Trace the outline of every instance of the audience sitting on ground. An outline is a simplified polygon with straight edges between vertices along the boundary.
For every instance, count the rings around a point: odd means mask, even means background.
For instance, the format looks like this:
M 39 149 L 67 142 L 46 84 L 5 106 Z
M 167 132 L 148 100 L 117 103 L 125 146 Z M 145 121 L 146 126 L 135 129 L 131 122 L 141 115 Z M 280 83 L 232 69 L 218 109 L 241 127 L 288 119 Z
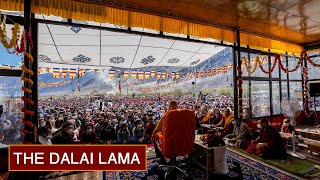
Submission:
M 39 133 L 38 140 L 41 145 L 42 144 L 46 145 L 50 145 L 52 144 L 51 139 L 52 139 L 51 126 L 43 126 L 45 127 L 40 127 L 38 130 L 38 135 Z
M 151 118 L 147 124 L 146 123 L 145 134 L 146 138 L 148 142 L 152 142 L 151 141 L 152 136 L 153 134 L 154 129 L 155 131 L 156 125 L 152 119 Z
M 105 120 L 102 128 L 100 132 L 100 136 L 99 143 L 102 144 L 109 144 L 116 143 L 117 139 L 117 135 L 115 130 L 111 125 L 111 121 L 106 120 L 106 122 Z
M 93 130 L 93 125 L 91 124 L 86 124 L 83 129 L 84 129 L 84 130 L 80 136 L 80 143 L 85 144 L 95 144 L 97 141 L 96 133 Z
M 53 144 L 74 144 L 73 137 L 74 139 L 74 124 L 69 122 L 65 122 L 63 125 L 62 130 L 58 132 L 58 133 L 53 136 L 52 140 L 51 140 Z
M 120 128 L 117 134 L 117 139 L 119 144 L 130 144 L 131 142 L 130 136 L 130 132 L 129 132 L 127 124 L 122 124 L 121 123 Z
M 221 114 L 219 110 L 220 109 L 215 109 L 212 116 L 211 117 L 211 124 L 216 124 L 220 122 L 222 118 Z
M 130 143 L 145 143 L 150 143 L 152 135 L 158 131 L 162 131 L 162 119 L 165 115 L 167 110 L 173 110 L 178 108 L 196 110 L 198 115 L 197 126 L 199 128 L 203 118 L 210 110 L 215 109 L 210 115 L 208 123 L 213 124 L 213 119 L 220 121 L 222 117 L 218 114 L 221 109 L 230 107 L 232 101 L 231 97 L 216 95 L 206 103 L 199 101 L 195 104 L 192 96 L 187 95 L 182 98 L 174 96 L 162 96 L 160 102 L 158 98 L 149 97 L 137 98 L 122 98 L 105 95 L 99 95 L 99 101 L 105 102 L 103 108 L 95 102 L 97 97 L 75 97 L 45 98 L 39 102 L 39 129 L 43 126 L 51 126 L 52 137 L 51 142 L 55 144 L 94 143 L 105 144 Z M 9 140 L 10 138 L 5 127 L 1 128 L 3 123 L 0 122 L 0 130 L 4 128 L 5 142 Z M 137 126 L 136 122 L 141 122 L 142 125 Z M 44 143 L 46 134 L 43 134 Z M 138 133 L 141 138 L 136 137 Z M 129 127 L 123 129 L 122 126 Z M 183 102 L 178 103 L 178 100 Z M 221 99 L 228 99 L 222 101 Z M 49 134 L 48 139 L 51 138 Z M 91 135 L 87 133 L 91 132 Z
M 241 121 L 240 118 L 236 117 L 232 122 L 234 126 L 233 133 L 226 136 L 225 137 L 225 141 L 227 145 L 234 146 L 239 149 L 246 149 L 247 147 L 250 143 L 252 135 L 250 129 L 247 124 Z
M 260 156 L 265 159 L 282 159 L 286 158 L 286 151 L 284 142 L 283 142 L 279 132 L 273 127 L 268 125 L 268 121 L 267 118 L 260 118 L 262 119 L 258 120 L 258 125 L 257 125 L 260 130 L 259 137 L 255 140 L 253 140 L 249 146 L 246 151 L 251 154 L 255 155 Z
M 147 143 L 147 139 L 145 137 L 145 131 L 143 127 L 142 122 L 141 120 L 137 120 L 136 122 L 136 126 L 133 128 L 132 132 L 133 138 L 133 142 L 136 144 L 143 144 Z
M 294 127 L 290 124 L 290 120 L 288 119 L 284 119 L 283 124 L 281 128 L 281 133 L 285 133 L 292 134 L 292 131 L 294 131 Z

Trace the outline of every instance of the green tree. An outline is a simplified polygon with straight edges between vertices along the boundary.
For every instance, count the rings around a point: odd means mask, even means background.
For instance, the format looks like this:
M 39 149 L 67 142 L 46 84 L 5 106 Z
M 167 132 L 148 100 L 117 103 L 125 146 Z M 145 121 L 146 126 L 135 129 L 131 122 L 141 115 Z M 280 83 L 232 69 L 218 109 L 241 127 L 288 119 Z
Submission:
M 233 93 L 233 89 L 231 88 L 220 88 L 216 90 L 217 95 L 218 94 L 225 95 L 232 95 Z

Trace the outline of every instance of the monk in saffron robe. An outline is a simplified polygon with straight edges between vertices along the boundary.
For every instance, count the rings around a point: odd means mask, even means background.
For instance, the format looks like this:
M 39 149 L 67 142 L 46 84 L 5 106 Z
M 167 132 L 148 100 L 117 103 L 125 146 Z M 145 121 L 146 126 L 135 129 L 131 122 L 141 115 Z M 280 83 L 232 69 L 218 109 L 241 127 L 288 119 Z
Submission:
M 234 127 L 232 123 L 233 118 L 234 120 L 234 115 L 235 114 L 231 113 L 230 109 L 227 109 L 222 112 L 222 117 L 221 121 L 217 124 L 216 123 L 215 127 L 220 127 L 222 126 L 224 128 L 222 132 L 223 137 L 224 136 L 232 133 L 233 131 L 233 127 Z
M 249 146 L 246 151 L 251 154 L 255 155 L 260 156 L 265 159 L 285 159 L 286 157 L 286 151 L 284 142 L 283 142 L 279 132 L 273 127 L 269 126 L 266 118 L 261 118 L 263 119 L 258 120 L 258 125 L 257 125 L 260 130 L 260 136 L 255 140 L 253 140 Z

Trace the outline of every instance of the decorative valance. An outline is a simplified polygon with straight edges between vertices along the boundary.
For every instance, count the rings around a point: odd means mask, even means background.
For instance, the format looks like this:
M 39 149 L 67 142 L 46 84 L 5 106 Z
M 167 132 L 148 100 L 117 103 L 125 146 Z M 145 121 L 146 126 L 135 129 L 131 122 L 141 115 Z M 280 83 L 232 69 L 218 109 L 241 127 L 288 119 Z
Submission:
M 32 7 L 31 9 L 33 13 L 57 16 L 64 18 L 85 21 L 91 21 L 103 23 L 108 23 L 118 25 L 120 26 L 144 28 L 171 33 L 182 34 L 203 38 L 210 38 L 227 42 L 232 43 L 236 42 L 236 35 L 234 30 L 227 29 L 185 21 L 185 20 L 176 19 L 154 15 L 115 8 L 101 5 L 93 4 L 71 0 L 32 0 Z M 264 50 L 270 49 L 273 52 L 282 53 L 286 52 L 291 53 L 300 53 L 302 50 L 302 46 L 258 36 L 241 32 L 240 36 L 241 38 L 241 45 L 247 46 L 248 45 L 253 48 Z M 23 0 L 0 0 L 0 9 L 14 11 L 23 11 Z

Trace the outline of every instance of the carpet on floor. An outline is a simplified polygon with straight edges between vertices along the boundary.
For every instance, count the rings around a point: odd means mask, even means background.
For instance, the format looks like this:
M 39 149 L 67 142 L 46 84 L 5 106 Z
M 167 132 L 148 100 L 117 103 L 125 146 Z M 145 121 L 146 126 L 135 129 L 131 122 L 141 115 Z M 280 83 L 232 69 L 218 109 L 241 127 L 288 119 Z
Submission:
M 272 176 L 280 178 L 286 177 L 294 175 L 299 177 L 308 178 L 314 174 L 318 173 L 320 171 L 320 167 L 319 166 L 305 160 L 301 160 L 297 158 L 290 156 L 285 160 L 264 160 L 263 158 L 253 155 L 249 154 L 243 150 L 228 147 L 227 154 L 229 156 L 233 158 L 234 159 L 239 159 L 244 162 L 246 162 L 249 166 L 253 166 L 258 167 L 263 171 L 267 171 Z M 286 173 L 282 173 L 281 171 L 288 172 Z M 275 170 L 276 168 L 280 170 Z M 271 169 L 273 170 L 268 170 Z
M 226 175 L 219 176 L 213 175 L 208 179 L 210 179 L 214 178 L 219 179 L 230 179 L 261 180 L 266 180 L 264 179 L 272 180 L 277 179 L 294 180 L 299 178 L 293 176 L 288 173 L 280 171 L 276 169 L 271 166 L 264 165 L 253 159 L 248 156 L 242 154 L 232 150 L 228 149 L 227 152 L 227 160 L 229 171 Z M 144 180 L 159 179 L 163 179 L 164 175 L 165 169 L 162 170 L 158 168 L 160 159 L 156 158 L 152 158 L 155 156 L 154 150 L 152 146 L 148 146 L 147 149 L 148 149 L 147 153 L 148 157 L 147 164 L 147 171 L 141 172 L 106 172 L 108 180 L 114 180 L 139 179 Z M 188 173 L 189 179 L 202 180 L 207 179 L 206 171 L 205 171 L 196 165 L 192 163 L 185 163 L 185 165 L 181 168 Z M 43 176 L 39 179 L 55 179 L 61 177 L 58 179 L 70 179 L 72 177 L 78 175 L 71 172 L 53 172 L 48 175 Z M 182 174 L 178 174 L 177 179 L 186 179 Z M 95 172 L 85 172 L 88 173 L 97 173 Z
M 280 176 L 279 175 L 277 179 L 268 172 L 264 171 L 259 167 L 253 167 L 247 164 L 247 162 L 227 156 L 228 167 L 229 169 L 229 173 L 225 175 L 213 175 L 208 178 L 211 179 L 219 179 L 223 180 L 225 179 L 238 180 L 242 179 L 249 180 L 262 180 L 269 179 L 267 180 L 282 179 L 286 179 L 291 180 L 295 179 L 287 176 Z M 155 158 L 147 160 L 147 171 L 141 172 L 106 172 L 108 180 L 127 180 L 131 179 L 140 180 L 165 179 L 164 178 L 165 169 L 162 170 L 158 168 L 160 159 Z M 95 177 L 97 178 L 102 176 L 102 173 L 97 174 L 97 172 L 85 172 L 83 173 L 77 172 L 71 173 L 73 172 L 54 172 L 49 175 L 43 176 L 39 179 L 48 179 L 57 180 L 68 179 L 72 180 L 76 179 L 79 180 L 85 177 Z M 192 163 L 187 163 L 181 168 L 186 171 L 190 179 L 195 180 L 207 180 L 207 175 L 205 171 L 196 165 Z M 187 179 L 182 174 L 178 174 L 176 179 L 183 180 Z M 275 170 L 269 169 L 270 172 Z
M 232 179 L 236 180 L 240 179 L 249 180 L 267 180 L 265 179 L 272 180 L 281 179 L 292 180 L 296 180 L 297 178 L 287 175 L 269 167 L 267 169 L 261 165 L 254 163 L 258 166 L 252 166 L 253 162 L 243 161 L 240 159 L 236 159 L 228 155 L 227 160 L 229 170 L 228 174 L 224 175 L 212 175 L 208 178 L 210 179 L 216 178 L 221 179 Z M 148 160 L 148 170 L 144 172 L 107 172 L 108 180 L 127 179 L 139 179 L 144 180 L 159 179 L 163 179 L 165 171 L 158 168 L 159 164 L 159 159 Z M 181 168 L 186 171 L 190 179 L 199 180 L 203 180 L 208 179 L 205 171 L 193 163 L 189 163 Z M 182 174 L 178 174 L 177 179 L 186 179 Z M 250 165 L 247 163 L 251 163 Z

